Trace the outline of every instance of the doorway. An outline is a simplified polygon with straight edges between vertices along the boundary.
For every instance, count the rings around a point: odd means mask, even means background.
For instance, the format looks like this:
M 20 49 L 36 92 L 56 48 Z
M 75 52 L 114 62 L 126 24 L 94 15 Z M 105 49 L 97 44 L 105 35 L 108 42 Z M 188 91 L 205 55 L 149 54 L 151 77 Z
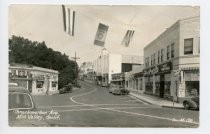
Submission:
M 164 96 L 164 88 L 165 86 L 164 87 L 165 83 L 164 80 L 165 82 L 164 75 L 160 75 L 160 94 L 159 95 L 162 99 Z

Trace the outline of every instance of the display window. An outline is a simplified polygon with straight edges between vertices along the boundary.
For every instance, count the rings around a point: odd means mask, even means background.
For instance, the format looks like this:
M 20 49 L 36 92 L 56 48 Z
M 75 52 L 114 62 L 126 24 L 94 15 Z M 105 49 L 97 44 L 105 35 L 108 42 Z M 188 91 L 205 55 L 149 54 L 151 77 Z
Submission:
M 44 84 L 44 81 L 36 81 L 36 88 L 43 88 Z
M 151 92 L 152 94 L 153 88 L 153 80 L 152 82 L 153 78 L 151 77 L 146 77 L 145 82 L 145 91 L 147 92 Z
M 186 88 L 185 93 L 185 97 L 188 97 L 199 96 L 199 81 L 185 81 Z
M 57 82 L 53 81 L 52 80 L 52 85 L 53 89 L 55 87 L 57 87 Z

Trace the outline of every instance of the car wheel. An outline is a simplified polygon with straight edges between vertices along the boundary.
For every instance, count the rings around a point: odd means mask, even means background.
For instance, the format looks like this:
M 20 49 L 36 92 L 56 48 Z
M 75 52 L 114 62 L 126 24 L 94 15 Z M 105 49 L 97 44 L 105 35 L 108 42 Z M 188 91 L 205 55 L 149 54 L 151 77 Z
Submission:
M 190 108 L 190 107 L 189 103 L 185 102 L 184 104 L 184 108 L 185 110 L 189 110 Z

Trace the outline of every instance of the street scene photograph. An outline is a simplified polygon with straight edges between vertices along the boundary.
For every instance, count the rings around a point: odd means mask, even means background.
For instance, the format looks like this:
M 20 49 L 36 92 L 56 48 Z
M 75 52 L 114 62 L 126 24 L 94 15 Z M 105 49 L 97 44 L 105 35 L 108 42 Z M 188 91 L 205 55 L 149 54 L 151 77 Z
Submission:
M 39 4 L 11 4 L 8 8 L 8 103 L 8 127 L 94 127 L 129 128 L 199 128 L 200 124 L 200 29 L 200 7 L 188 5 L 78 5 L 66 4 L 43 5 Z

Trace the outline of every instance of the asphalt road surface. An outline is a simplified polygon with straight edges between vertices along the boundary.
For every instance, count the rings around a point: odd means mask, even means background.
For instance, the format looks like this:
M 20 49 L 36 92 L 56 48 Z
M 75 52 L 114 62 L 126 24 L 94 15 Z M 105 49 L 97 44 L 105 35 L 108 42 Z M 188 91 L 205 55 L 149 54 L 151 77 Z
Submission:
M 54 126 L 69 127 L 180 127 L 199 127 L 199 111 L 179 109 L 169 108 L 164 108 L 157 106 L 148 104 L 137 99 L 129 95 L 125 95 L 121 96 L 115 95 L 109 93 L 107 88 L 98 86 L 90 82 L 81 81 L 82 88 L 75 90 L 71 93 L 63 94 L 59 94 L 47 96 L 33 96 L 38 110 L 43 111 L 51 111 L 53 116 L 44 119 L 44 120 Z

